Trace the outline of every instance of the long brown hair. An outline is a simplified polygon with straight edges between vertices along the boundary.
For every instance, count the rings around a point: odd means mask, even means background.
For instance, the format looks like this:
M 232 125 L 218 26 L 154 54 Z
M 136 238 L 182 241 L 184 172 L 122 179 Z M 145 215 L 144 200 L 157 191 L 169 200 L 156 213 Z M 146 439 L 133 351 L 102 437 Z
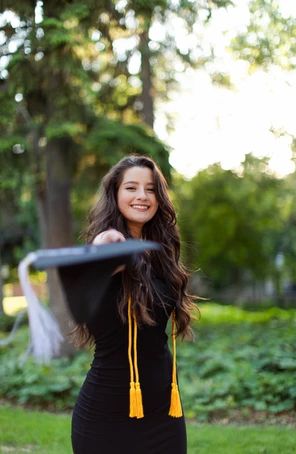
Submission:
M 176 223 L 176 214 L 168 193 L 167 183 L 161 171 L 153 160 L 145 156 L 130 155 L 124 158 L 111 168 L 102 180 L 100 190 L 100 198 L 89 214 L 87 227 L 84 233 L 84 237 L 87 243 L 91 243 L 100 232 L 113 228 L 119 231 L 127 238 L 131 238 L 126 220 L 119 210 L 117 203 L 117 193 L 126 170 L 132 167 L 146 167 L 152 170 L 155 194 L 158 204 L 158 208 L 155 216 L 142 227 L 142 238 L 160 243 L 163 248 L 159 251 L 153 251 L 145 253 L 131 265 L 127 266 L 122 274 L 123 290 L 118 306 L 120 316 L 125 323 L 126 317 L 127 297 L 131 296 L 134 311 L 139 325 L 143 324 L 154 325 L 155 321 L 152 316 L 153 296 L 157 290 L 153 286 L 152 274 L 166 281 L 169 285 L 171 297 L 176 301 L 175 315 L 177 334 L 187 338 L 192 338 L 192 331 L 190 325 L 192 313 L 196 308 L 193 302 L 195 298 L 187 293 L 188 273 L 180 261 L 180 238 Z M 81 345 L 93 340 L 85 325 L 78 325 L 73 333 L 76 344 Z M 166 303 L 162 302 L 164 309 Z

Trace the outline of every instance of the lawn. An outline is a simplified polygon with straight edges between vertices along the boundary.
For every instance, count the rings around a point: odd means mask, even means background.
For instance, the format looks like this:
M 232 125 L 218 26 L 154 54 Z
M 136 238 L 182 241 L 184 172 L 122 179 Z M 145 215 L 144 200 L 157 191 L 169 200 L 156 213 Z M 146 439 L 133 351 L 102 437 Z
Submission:
M 248 426 L 197 424 L 187 423 L 189 449 L 187 454 L 291 454 L 295 452 L 296 440 L 295 429 L 290 427 L 270 426 Z M 19 407 L 3 405 L 0 410 L 0 454 L 10 453 L 19 454 L 23 453 L 46 454 L 71 454 L 70 435 L 70 415 L 25 410 Z

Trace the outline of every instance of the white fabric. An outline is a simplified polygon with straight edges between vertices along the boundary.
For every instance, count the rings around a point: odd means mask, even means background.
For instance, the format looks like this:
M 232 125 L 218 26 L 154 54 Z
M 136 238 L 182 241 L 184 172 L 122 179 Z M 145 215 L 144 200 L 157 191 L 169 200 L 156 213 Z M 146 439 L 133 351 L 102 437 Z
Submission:
M 60 351 L 60 347 L 64 339 L 58 324 L 53 315 L 49 310 L 41 305 L 30 283 L 28 271 L 29 267 L 36 259 L 38 255 L 34 252 L 29 254 L 19 263 L 18 272 L 21 286 L 27 301 L 27 306 L 31 340 L 31 352 L 35 358 L 40 363 L 47 363 L 55 356 L 59 355 Z

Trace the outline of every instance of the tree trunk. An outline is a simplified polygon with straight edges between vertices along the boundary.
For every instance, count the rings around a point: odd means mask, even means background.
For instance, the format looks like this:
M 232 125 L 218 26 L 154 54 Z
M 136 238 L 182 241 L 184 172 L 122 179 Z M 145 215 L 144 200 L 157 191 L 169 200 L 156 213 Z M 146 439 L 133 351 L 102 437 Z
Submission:
M 46 182 L 46 196 L 43 200 L 41 196 L 39 201 L 43 207 L 43 220 L 46 219 L 46 229 L 44 225 L 43 227 L 46 237 L 44 242 L 47 248 L 67 247 L 73 244 L 72 223 L 70 204 L 70 190 L 69 153 L 67 149 L 67 145 L 61 140 L 56 140 L 48 143 L 45 150 Z M 66 337 L 73 325 L 73 321 L 65 302 L 57 271 L 53 269 L 48 271 L 48 286 L 50 306 L 55 316 L 58 321 L 63 334 Z M 61 356 L 70 355 L 74 350 L 67 340 L 62 347 Z
M 39 183 L 36 187 L 35 189 L 36 193 L 36 205 L 38 219 L 38 223 L 40 235 L 41 248 L 46 248 L 47 246 L 47 240 L 48 236 L 47 231 L 47 217 L 46 210 L 46 195 L 45 188 L 43 183 Z
M 140 34 L 140 44 L 139 48 L 141 55 L 141 70 L 142 92 L 140 99 L 143 105 L 142 113 L 142 117 L 146 124 L 148 124 L 153 130 L 154 122 L 154 111 L 153 94 L 152 73 L 150 59 L 149 38 L 148 34 L 149 28 L 148 26 L 147 29 Z

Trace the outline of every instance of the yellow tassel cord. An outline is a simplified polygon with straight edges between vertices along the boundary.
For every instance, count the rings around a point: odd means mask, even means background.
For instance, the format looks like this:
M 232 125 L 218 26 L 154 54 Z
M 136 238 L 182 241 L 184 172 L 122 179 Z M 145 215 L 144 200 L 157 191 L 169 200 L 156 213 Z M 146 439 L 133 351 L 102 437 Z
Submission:
M 183 415 L 180 397 L 177 381 L 176 362 L 176 345 L 175 322 L 175 312 L 173 312 L 172 317 L 172 335 L 173 357 L 172 379 L 171 388 L 172 386 L 171 393 L 171 401 L 170 405 L 169 416 L 176 417 L 180 417 Z
M 134 358 L 135 378 L 136 397 L 137 413 L 137 418 L 144 418 L 142 399 L 142 394 L 140 386 L 139 377 L 138 365 L 137 358 L 137 323 L 134 315 Z
M 130 372 L 130 406 L 129 417 L 144 418 L 142 399 L 142 395 L 140 386 L 137 359 L 137 324 L 136 319 L 134 315 L 132 317 L 131 302 L 131 298 L 129 298 L 128 303 L 128 327 L 129 331 L 128 338 L 128 353 Z M 132 352 L 132 329 L 134 323 L 134 336 L 133 340 L 134 356 L 134 363 L 133 365 Z

